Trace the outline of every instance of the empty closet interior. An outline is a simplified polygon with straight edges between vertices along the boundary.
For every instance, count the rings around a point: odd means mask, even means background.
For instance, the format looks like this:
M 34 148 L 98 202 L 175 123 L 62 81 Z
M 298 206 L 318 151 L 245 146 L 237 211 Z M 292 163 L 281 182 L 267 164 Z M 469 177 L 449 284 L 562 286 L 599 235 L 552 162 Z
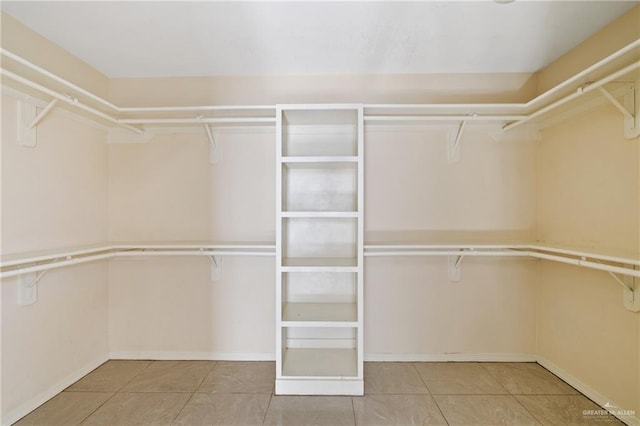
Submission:
M 275 394 L 363 395 L 365 361 L 536 361 L 601 405 L 609 403 L 637 413 L 622 420 L 640 425 L 640 196 L 640 6 L 634 3 L 603 27 L 541 68 L 528 72 L 449 72 L 416 74 L 236 75 L 145 77 L 109 76 L 22 23 L 18 7 L 2 13 L 2 147 L 1 156 L 2 424 L 12 423 L 108 359 L 276 360 Z

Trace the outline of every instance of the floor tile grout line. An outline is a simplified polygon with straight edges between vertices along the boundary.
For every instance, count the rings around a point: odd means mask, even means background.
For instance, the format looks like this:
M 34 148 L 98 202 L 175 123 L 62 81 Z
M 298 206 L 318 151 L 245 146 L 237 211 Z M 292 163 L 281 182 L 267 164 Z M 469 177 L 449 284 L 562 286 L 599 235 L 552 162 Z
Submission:
M 269 400 L 263 416 L 262 423 L 260 424 L 265 425 L 266 419 L 269 412 L 270 407 L 272 400 L 274 396 L 274 391 L 270 393 Z
M 351 399 L 351 403 L 352 409 L 353 418 L 354 426 L 357 426 L 358 424 L 356 416 L 354 404 L 354 400 L 353 396 L 349 399 Z M 365 396 L 363 391 L 363 396 L 361 397 L 365 397 Z
M 512 394 L 496 375 L 492 374 L 491 370 L 487 367 L 487 365 L 492 363 L 484 362 L 480 362 L 477 364 L 480 364 L 481 368 L 502 388 L 508 393 L 506 394 L 512 395 Z
M 429 393 L 429 396 L 435 405 L 445 422 L 447 426 L 450 425 L 449 421 L 444 414 L 444 413 L 435 398 L 431 391 L 426 382 L 420 373 L 417 367 L 415 362 L 412 364 L 415 370 L 423 383 L 427 389 Z
M 117 392 L 113 392 L 106 400 L 92 411 L 78 423 L 78 425 L 82 425 L 86 420 L 94 414 L 117 394 Z
M 443 411 L 435 397 L 432 394 L 431 398 L 433 401 L 444 420 L 447 425 L 448 426 L 450 425 L 449 419 L 446 417 Z
M 514 396 L 516 395 L 511 395 L 513 399 L 529 413 L 540 425 L 544 425 L 545 424 L 543 420 L 543 419 L 538 418 L 535 414 L 524 405 L 519 399 Z
M 415 362 L 413 362 L 411 363 L 418 376 L 425 387 L 429 395 L 433 395 L 433 394 L 426 381 L 422 376 L 419 371 L 417 367 Z
M 81 425 L 90 417 L 111 400 L 119 393 L 121 389 L 125 386 L 139 374 L 149 366 L 153 361 L 151 361 L 142 369 L 135 375 L 134 375 L 130 381 L 126 383 L 120 388 L 112 393 L 110 397 L 108 398 L 94 410 L 88 415 L 84 418 L 77 424 Z M 94 371 L 113 360 L 108 360 L 102 364 L 92 371 Z M 84 376 L 83 378 L 91 374 L 91 372 Z M 97 392 L 99 391 L 94 391 Z
M 177 419 L 184 410 L 188 404 L 193 398 L 196 392 L 194 392 L 196 391 L 192 392 L 190 396 L 178 412 L 173 418 L 170 423 L 172 425 L 174 424 Z
M 116 390 L 116 393 L 119 393 L 129 384 L 151 365 L 156 361 L 153 360 L 147 360 L 145 361 L 149 361 L 148 364 L 137 373 L 128 381 L 121 386 L 121 387 Z
M 491 362 L 482 362 L 480 363 L 491 376 L 497 381 L 512 395 L 566 395 L 577 394 L 584 395 L 576 389 L 571 385 L 561 378 L 537 362 L 522 362 L 524 363 L 516 362 L 517 363 L 509 362 L 497 362 L 499 363 Z M 522 370 L 517 367 L 513 366 L 513 364 L 523 365 L 530 364 L 535 365 L 541 368 L 544 372 L 549 374 L 556 380 L 561 382 L 568 387 L 573 390 L 573 393 L 550 394 L 536 393 L 529 393 L 529 394 L 513 392 L 509 391 L 500 381 L 497 375 L 494 375 L 488 367 L 489 364 L 503 364 L 502 366 L 509 370 Z M 512 375 L 511 371 L 508 373 Z
M 212 361 L 212 365 L 210 369 L 204 374 L 202 379 L 200 381 L 196 387 L 196 388 L 193 393 L 198 392 L 198 391 L 206 379 L 211 373 L 217 364 L 217 361 Z

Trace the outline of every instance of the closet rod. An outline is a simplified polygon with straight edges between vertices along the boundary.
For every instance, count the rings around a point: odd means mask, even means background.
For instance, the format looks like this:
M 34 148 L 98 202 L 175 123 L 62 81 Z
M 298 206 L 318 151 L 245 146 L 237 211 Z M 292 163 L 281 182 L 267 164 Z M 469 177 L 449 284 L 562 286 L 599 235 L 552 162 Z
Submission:
M 378 108 L 383 109 L 409 109 L 413 108 L 417 109 L 458 108 L 466 108 L 478 110 L 486 108 L 489 109 L 499 108 L 510 109 L 525 109 L 530 108 L 545 99 L 556 94 L 555 93 L 587 76 L 593 72 L 635 49 L 640 47 L 640 38 L 629 44 L 567 79 L 530 100 L 524 103 L 484 103 L 462 104 L 364 104 L 365 110 Z
M 0 75 L 10 78 L 19 83 L 64 102 L 72 106 L 76 107 L 94 115 L 102 119 L 139 134 L 143 134 L 142 130 L 126 124 L 120 123 L 116 118 L 84 104 L 70 97 L 52 90 L 39 84 L 11 72 L 4 69 L 0 69 Z
M 200 124 L 204 123 L 221 124 L 235 124 L 258 123 L 262 123 L 275 124 L 277 118 L 273 117 L 217 117 L 211 118 L 203 117 L 201 118 L 187 118 L 183 119 L 163 118 L 154 119 L 146 118 L 134 119 L 119 119 L 118 122 L 122 124 Z
M 173 111 L 177 112 L 186 111 L 217 111 L 224 110 L 228 111 L 239 110 L 275 110 L 274 105 L 249 105 L 227 106 L 196 106 L 174 107 L 119 107 L 103 98 L 35 64 L 4 48 L 0 48 L 0 54 L 5 56 L 36 72 L 65 86 L 78 94 L 85 96 L 117 112 L 164 112 Z
M 118 111 L 123 112 L 177 112 L 200 111 L 234 111 L 257 110 L 273 111 L 275 115 L 275 105 L 233 105 L 227 106 L 210 105 L 206 106 L 187 106 L 167 107 L 168 106 L 161 107 L 118 107 Z
M 0 48 L 0 54 L 5 56 L 16 62 L 28 68 L 63 85 L 77 93 L 81 94 L 115 111 L 119 111 L 119 107 L 108 101 L 84 89 L 65 79 L 21 57 L 3 48 Z
M 576 74 L 553 87 L 545 92 L 542 93 L 526 103 L 526 106 L 529 107 L 538 103 L 542 100 L 554 94 L 565 87 L 576 82 L 581 79 L 589 76 L 589 74 L 606 65 L 618 58 L 628 53 L 634 49 L 640 47 L 640 39 L 637 39 L 606 57 Z
M 190 243 L 180 244 L 170 243 L 158 244 L 141 243 L 139 244 L 113 244 L 84 248 L 72 249 L 64 251 L 27 255 L 22 258 L 16 258 L 0 262 L 0 268 L 14 268 L 0 272 L 0 278 L 5 278 L 33 272 L 37 272 L 72 265 L 119 257 L 148 256 L 275 256 L 275 246 L 263 243 L 251 244 L 246 243 L 234 244 L 225 243 L 217 244 L 206 243 L 200 244 Z M 47 263 L 35 264 L 39 262 Z
M 400 115 L 396 116 L 392 115 L 364 115 L 364 122 L 391 122 L 432 121 L 510 121 L 521 120 L 527 118 L 527 115 L 496 115 L 461 114 L 457 115 Z
M 630 52 L 634 49 L 640 47 L 640 38 L 620 49 L 546 91 L 525 103 L 485 104 L 481 103 L 463 104 L 364 104 L 365 109 L 378 108 L 386 108 L 399 109 L 408 108 L 431 109 L 439 108 L 443 109 L 458 108 L 476 109 L 476 110 L 497 108 L 516 109 L 527 109 L 547 98 L 554 95 L 559 91 L 587 76 L 593 72 Z M 160 107 L 119 107 L 108 101 L 60 77 L 5 49 L 0 49 L 1 54 L 40 74 L 53 80 L 118 112 L 175 112 L 198 111 L 226 111 L 271 110 L 275 109 L 275 105 L 251 105 L 221 106 L 180 106 L 172 107 L 168 106 Z
M 539 116 L 573 100 L 602 86 L 614 80 L 639 68 L 640 68 L 640 61 L 637 61 L 601 79 L 580 88 L 575 92 L 560 99 L 528 115 L 526 118 L 506 124 L 502 129 L 505 131 L 515 128 Z
M 83 263 L 120 257 L 191 256 L 275 256 L 275 248 L 270 245 L 227 244 L 223 245 L 198 244 L 125 244 L 114 246 L 114 245 L 28 257 L 7 261 L 0 264 L 4 268 L 12 266 L 16 268 L 0 272 L 0 278 L 6 278 L 33 272 L 38 272 Z M 633 269 L 640 264 L 638 260 L 532 245 L 417 245 L 366 245 L 364 255 L 368 257 L 397 256 L 479 256 L 502 257 L 529 257 L 568 264 L 640 278 L 640 270 Z M 630 266 L 617 266 L 599 263 L 598 260 L 614 262 Z M 49 261 L 44 264 L 32 265 L 38 261 Z

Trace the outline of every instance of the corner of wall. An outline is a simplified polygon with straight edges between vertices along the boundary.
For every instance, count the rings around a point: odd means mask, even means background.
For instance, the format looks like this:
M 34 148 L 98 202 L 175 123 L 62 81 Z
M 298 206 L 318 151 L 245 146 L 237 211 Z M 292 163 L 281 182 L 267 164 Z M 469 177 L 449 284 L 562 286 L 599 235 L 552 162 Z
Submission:
M 538 80 L 538 93 L 544 92 L 579 71 L 586 68 L 596 62 L 628 44 L 640 39 L 640 5 L 637 5 L 590 37 L 573 49 L 536 73 Z

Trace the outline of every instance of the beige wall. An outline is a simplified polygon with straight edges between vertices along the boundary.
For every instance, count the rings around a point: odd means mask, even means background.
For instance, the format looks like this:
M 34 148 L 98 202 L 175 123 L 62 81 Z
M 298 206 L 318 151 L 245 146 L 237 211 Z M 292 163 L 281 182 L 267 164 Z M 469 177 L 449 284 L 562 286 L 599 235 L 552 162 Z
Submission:
M 390 130 L 370 125 L 366 133 L 365 154 L 365 241 L 369 243 L 391 241 L 467 242 L 494 243 L 534 240 L 535 234 L 537 144 L 533 141 L 507 142 L 492 139 L 492 127 L 468 125 L 461 142 L 461 162 L 452 164 L 447 161 L 447 137 L 456 130 L 454 126 L 430 126 Z M 528 261 L 482 258 L 464 260 L 460 282 L 449 282 L 447 258 L 385 258 L 367 257 L 365 264 L 365 354 L 372 359 L 406 355 L 418 359 L 435 359 L 444 354 L 535 354 L 535 309 L 530 303 L 536 292 L 536 263 Z
M 545 130 L 540 147 L 538 206 L 539 240 L 553 245 L 568 246 L 636 257 L 640 254 L 640 168 L 638 139 L 631 140 L 623 138 L 622 115 L 608 104 L 593 111 Z M 625 310 L 622 305 L 622 288 L 606 273 L 541 261 L 540 268 L 537 325 L 538 354 L 542 357 L 576 378 L 607 399 L 625 409 L 640 412 L 640 384 L 638 380 L 640 365 L 640 315 Z
M 144 144 L 109 144 L 110 240 L 115 241 L 194 241 L 265 242 L 273 244 L 275 240 L 275 136 L 273 132 L 241 133 L 235 131 L 215 132 L 221 160 L 212 166 L 209 161 L 209 143 L 204 131 L 193 134 L 161 135 Z M 209 358 L 242 357 L 273 358 L 275 338 L 274 327 L 275 274 L 273 257 L 259 258 L 224 257 L 222 261 L 222 279 L 213 283 L 210 279 L 209 258 L 163 258 L 114 260 L 110 262 L 110 346 L 116 356 L 137 356 L 146 355 Z
M 2 217 L 2 254 L 94 244 L 105 241 L 107 236 L 107 157 L 106 132 L 77 121 L 62 113 L 54 112 L 39 125 L 37 146 L 33 148 L 20 147 L 16 141 L 16 99 L 2 95 L 2 161 L 1 165 Z M 18 278 L 2 279 L 2 423 L 10 422 L 61 390 L 80 375 L 106 359 L 108 352 L 107 265 L 103 262 L 50 271 L 38 284 L 38 301 L 29 307 L 17 305 Z
M 487 102 L 526 102 L 535 95 L 537 88 L 537 78 L 529 73 L 513 73 L 509 74 L 387 75 L 379 76 L 357 75 L 262 77 L 232 77 L 117 79 L 111 79 L 109 83 L 110 97 L 116 104 L 124 106 L 208 105 L 243 105 L 289 103 L 334 103 L 345 102 L 374 103 Z
M 419 126 L 402 130 L 376 127 L 367 130 L 365 159 L 365 217 L 367 239 L 402 239 L 427 235 L 477 241 L 519 241 L 535 239 L 535 171 L 537 154 L 535 142 L 510 143 L 497 141 L 490 136 L 495 129 L 470 125 L 463 142 L 461 163 L 448 164 L 446 154 L 447 136 L 456 126 Z M 113 144 L 109 145 L 110 239 L 119 240 L 164 241 L 168 240 L 275 241 L 274 132 L 254 131 L 217 132 L 221 160 L 215 165 L 208 164 L 209 147 L 204 133 L 160 135 L 145 144 Z M 461 283 L 449 283 L 446 259 L 366 259 L 366 353 L 370 357 L 401 356 L 428 357 L 451 353 L 489 353 L 532 354 L 535 350 L 535 306 L 530 303 L 536 293 L 536 262 L 480 259 L 465 261 Z M 210 283 L 208 259 L 178 259 L 116 260 L 110 262 L 110 346 L 118 356 L 173 356 L 239 357 L 248 354 L 273 357 L 274 278 L 273 259 L 229 258 L 223 258 L 223 279 Z M 469 339 L 468 326 L 475 323 L 474 339 Z M 441 324 L 448 324 L 457 331 L 446 333 Z M 250 324 L 260 324 L 264 329 L 258 333 Z M 395 301 L 394 305 L 380 305 L 379 300 Z M 509 309 L 496 309 L 509 299 Z

